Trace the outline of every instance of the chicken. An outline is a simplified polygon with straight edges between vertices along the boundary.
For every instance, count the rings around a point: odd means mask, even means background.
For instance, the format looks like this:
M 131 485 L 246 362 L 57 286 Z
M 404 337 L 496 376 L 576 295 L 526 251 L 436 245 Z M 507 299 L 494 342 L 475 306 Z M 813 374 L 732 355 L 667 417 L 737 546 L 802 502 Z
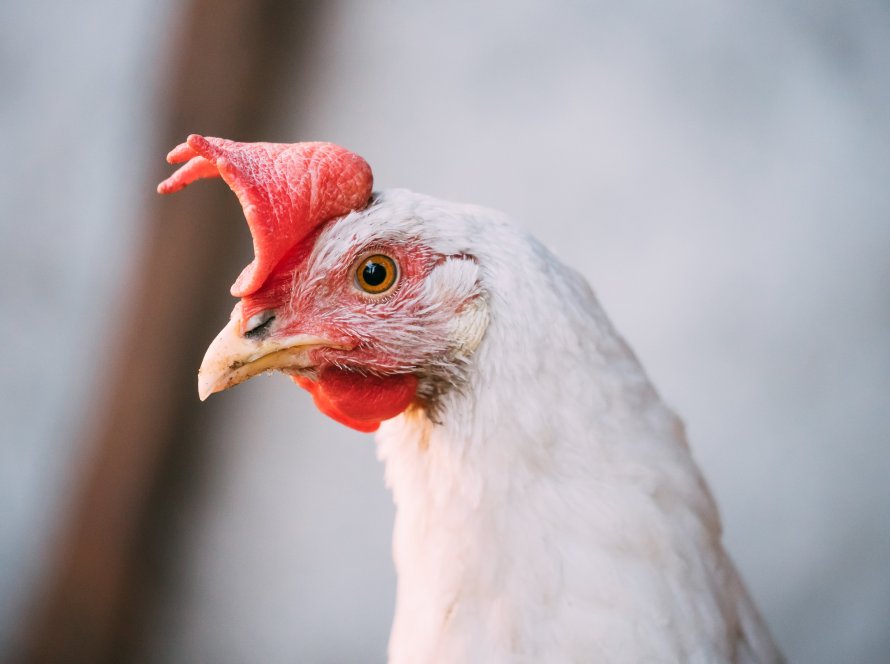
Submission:
M 397 509 L 393 545 L 398 581 L 396 612 L 389 645 L 389 662 L 619 662 L 776 663 L 782 659 L 721 543 L 721 526 L 716 506 L 690 454 L 681 421 L 661 400 L 630 349 L 609 323 L 587 283 L 533 238 L 493 210 L 445 202 L 400 189 L 372 193 L 372 172 L 363 158 L 330 143 L 242 143 L 194 135 L 167 156 L 171 163 L 188 162 L 158 187 L 161 193 L 173 192 L 200 178 L 221 176 L 239 198 L 253 237 L 255 256 L 231 289 L 239 300 L 227 325 L 209 347 L 198 374 L 201 399 L 267 371 L 282 371 L 310 393 L 321 412 L 354 429 L 377 433 L 378 448 Z

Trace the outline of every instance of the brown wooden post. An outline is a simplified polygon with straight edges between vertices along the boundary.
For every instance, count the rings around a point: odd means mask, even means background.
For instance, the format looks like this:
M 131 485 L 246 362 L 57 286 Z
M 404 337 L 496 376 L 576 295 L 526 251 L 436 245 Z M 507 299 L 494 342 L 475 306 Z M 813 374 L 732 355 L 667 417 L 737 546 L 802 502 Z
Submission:
M 206 346 L 226 318 L 233 302 L 227 292 L 232 280 L 251 257 L 249 234 L 233 195 L 222 185 L 192 187 L 187 195 L 161 198 L 152 193 L 157 182 L 172 170 L 162 163 L 165 152 L 193 132 L 245 140 L 284 140 L 269 123 L 274 114 L 268 112 L 284 99 L 285 73 L 301 62 L 316 16 L 316 3 L 273 0 L 191 0 L 175 28 L 180 31 L 173 44 L 169 85 L 162 109 L 155 181 L 145 183 L 146 196 L 142 251 L 118 319 L 122 322 L 102 396 L 97 398 L 86 448 L 91 455 L 77 501 L 71 507 L 21 660 L 32 663 L 98 664 L 131 660 L 139 650 L 140 627 L 152 600 L 152 588 L 159 575 L 171 509 L 201 454 L 202 421 L 213 411 L 212 403 L 200 407 L 196 392 L 196 370 Z

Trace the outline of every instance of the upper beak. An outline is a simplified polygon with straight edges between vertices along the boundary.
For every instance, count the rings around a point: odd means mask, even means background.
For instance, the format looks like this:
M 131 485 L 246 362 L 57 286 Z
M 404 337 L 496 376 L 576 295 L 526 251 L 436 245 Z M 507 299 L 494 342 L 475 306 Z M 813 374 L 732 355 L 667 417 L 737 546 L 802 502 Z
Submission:
M 307 335 L 298 335 L 276 340 L 266 339 L 254 340 L 243 336 L 240 331 L 240 302 L 233 311 L 231 319 L 214 340 L 207 350 L 198 373 L 198 393 L 202 401 L 212 394 L 243 382 L 256 375 L 267 371 L 287 369 L 305 369 L 312 366 L 308 352 L 314 348 L 333 345 L 323 339 Z

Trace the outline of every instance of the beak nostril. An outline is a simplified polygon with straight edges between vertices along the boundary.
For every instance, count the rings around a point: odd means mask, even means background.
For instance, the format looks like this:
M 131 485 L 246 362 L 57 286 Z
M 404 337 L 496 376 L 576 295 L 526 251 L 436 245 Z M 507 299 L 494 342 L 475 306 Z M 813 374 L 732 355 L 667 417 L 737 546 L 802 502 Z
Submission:
M 262 337 L 269 332 L 271 324 L 275 319 L 275 313 L 271 310 L 266 310 L 256 314 L 249 319 L 245 326 L 244 337 L 251 339 L 257 339 Z
M 344 348 L 324 339 L 308 335 L 292 335 L 276 340 L 270 340 L 264 332 L 270 329 L 273 316 L 258 319 L 259 326 L 247 334 L 241 332 L 241 316 L 233 316 L 207 349 L 198 374 L 198 395 L 203 400 L 212 394 L 229 388 L 262 373 L 276 370 L 288 372 L 312 368 L 311 349 L 318 347 Z M 250 334 L 260 336 L 257 338 L 248 338 Z

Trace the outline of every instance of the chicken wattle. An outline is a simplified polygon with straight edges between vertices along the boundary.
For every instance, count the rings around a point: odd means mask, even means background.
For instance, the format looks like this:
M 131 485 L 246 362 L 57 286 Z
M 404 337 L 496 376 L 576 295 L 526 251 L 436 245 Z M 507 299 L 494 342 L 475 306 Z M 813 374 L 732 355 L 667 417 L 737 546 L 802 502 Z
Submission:
M 611 326 L 586 282 L 533 238 L 493 210 L 445 202 L 400 189 L 372 193 L 372 171 L 361 157 L 328 143 L 241 143 L 192 135 L 167 158 L 185 165 L 158 188 L 166 194 L 201 178 L 221 176 L 239 197 L 254 240 L 255 258 L 231 288 L 239 300 L 228 323 L 208 350 L 198 377 L 201 398 L 269 370 L 283 371 L 310 392 L 320 411 L 359 431 L 377 431 L 378 449 L 397 508 L 393 551 L 398 575 L 397 607 L 389 648 L 389 662 L 625 662 L 774 663 L 782 660 L 722 545 L 718 511 L 689 452 L 682 423 L 660 399 L 631 350 Z

